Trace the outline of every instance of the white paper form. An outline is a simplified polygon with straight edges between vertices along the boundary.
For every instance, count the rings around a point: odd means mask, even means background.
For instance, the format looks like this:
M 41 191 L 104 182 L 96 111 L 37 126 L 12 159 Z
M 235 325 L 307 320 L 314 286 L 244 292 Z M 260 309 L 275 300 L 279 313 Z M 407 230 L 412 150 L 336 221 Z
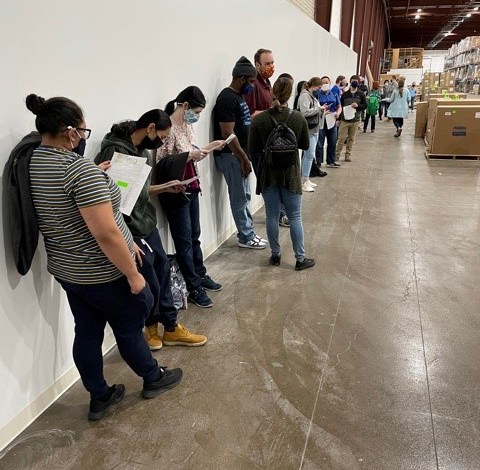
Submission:
M 336 124 L 336 122 L 335 113 L 329 113 L 331 114 L 326 114 L 325 119 L 326 119 L 327 129 L 329 129 L 333 128 Z
M 130 216 L 134 206 L 137 201 L 143 187 L 152 169 L 146 162 L 147 158 L 127 155 L 115 152 L 111 161 L 111 166 L 106 172 L 115 182 L 119 188 L 121 193 L 121 204 L 120 209 L 123 214 Z
M 348 105 L 343 108 L 344 117 L 346 121 L 354 119 L 355 115 L 355 108 L 352 107 L 352 105 Z

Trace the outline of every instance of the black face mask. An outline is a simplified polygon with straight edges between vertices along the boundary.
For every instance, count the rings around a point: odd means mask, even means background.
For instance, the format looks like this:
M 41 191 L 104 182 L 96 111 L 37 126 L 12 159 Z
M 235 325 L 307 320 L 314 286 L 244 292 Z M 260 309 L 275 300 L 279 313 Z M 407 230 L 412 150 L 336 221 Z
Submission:
M 158 149 L 161 145 L 162 147 L 163 143 L 161 139 L 157 136 L 154 140 L 152 140 L 146 135 L 137 148 L 142 150 L 145 149 L 151 150 L 154 149 Z
M 72 149 L 73 152 L 76 153 L 81 156 L 84 156 L 84 154 L 86 146 L 86 139 L 82 138 L 79 141 L 79 142 L 78 146 Z

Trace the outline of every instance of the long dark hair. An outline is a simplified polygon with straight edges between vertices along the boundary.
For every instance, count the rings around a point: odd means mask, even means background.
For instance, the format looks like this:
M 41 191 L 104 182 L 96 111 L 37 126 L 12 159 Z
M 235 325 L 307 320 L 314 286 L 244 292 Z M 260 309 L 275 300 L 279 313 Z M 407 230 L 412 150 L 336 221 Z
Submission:
M 293 108 L 297 110 L 298 100 L 304 85 L 307 82 L 303 80 L 297 83 L 296 95 L 294 100 L 294 104 Z
M 111 129 L 111 133 L 121 138 L 125 138 L 132 135 L 135 130 L 145 128 L 151 123 L 155 124 L 156 130 L 166 130 L 172 126 L 170 118 L 165 111 L 158 109 L 153 109 L 143 114 L 137 121 L 129 120 L 114 124 Z
M 26 98 L 26 106 L 32 113 L 36 115 L 35 124 L 37 129 L 40 134 L 48 134 L 52 136 L 56 136 L 70 126 L 73 127 L 79 127 L 84 120 L 83 112 L 79 106 L 73 101 L 64 97 L 54 97 L 47 100 L 35 94 L 29 94 Z
M 188 102 L 190 108 L 194 108 L 199 107 L 205 108 L 206 104 L 206 100 L 204 95 L 202 91 L 196 86 L 190 86 L 183 90 L 182 90 L 176 98 L 168 103 L 165 108 L 165 112 L 170 115 L 174 112 L 175 108 L 175 103 L 183 103 Z

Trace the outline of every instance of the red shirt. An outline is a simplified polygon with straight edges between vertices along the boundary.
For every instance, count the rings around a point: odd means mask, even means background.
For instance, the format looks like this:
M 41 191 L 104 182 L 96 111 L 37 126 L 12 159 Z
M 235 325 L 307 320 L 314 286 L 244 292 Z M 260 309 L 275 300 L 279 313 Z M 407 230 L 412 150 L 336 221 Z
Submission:
M 271 106 L 272 100 L 271 91 L 272 87 L 269 79 L 265 79 L 258 73 L 254 83 L 254 89 L 250 94 L 245 95 L 245 99 L 252 115 L 256 111 L 261 111 L 269 109 Z

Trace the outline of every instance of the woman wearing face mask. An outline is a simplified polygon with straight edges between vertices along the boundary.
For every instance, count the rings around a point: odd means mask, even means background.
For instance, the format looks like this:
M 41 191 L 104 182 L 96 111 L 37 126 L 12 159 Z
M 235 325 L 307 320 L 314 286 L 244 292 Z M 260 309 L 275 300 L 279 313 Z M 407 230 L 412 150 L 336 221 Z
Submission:
M 397 138 L 401 136 L 404 119 L 408 117 L 411 97 L 408 91 L 404 89 L 404 80 L 400 79 L 398 82 L 398 87 L 395 88 L 390 98 L 384 99 L 390 103 L 387 113 L 388 117 L 393 120 L 393 122 L 396 128 L 396 132 L 393 136 Z
M 198 179 L 187 186 L 185 193 L 177 194 L 159 194 L 159 200 L 168 220 L 172 237 L 174 241 L 178 263 L 189 292 L 189 299 L 197 305 L 205 308 L 214 305 L 204 290 L 215 291 L 220 291 L 223 287 L 211 279 L 207 274 L 200 242 L 200 224 L 199 201 L 200 185 Z M 197 176 L 196 163 L 200 161 L 210 152 L 224 147 L 224 141 L 215 141 L 204 147 L 200 153 L 195 143 L 195 137 L 192 125 L 197 122 L 207 102 L 201 90 L 195 86 L 189 86 L 180 93 L 175 100 L 170 101 L 164 110 L 170 117 L 172 124 L 171 132 L 157 151 L 157 181 L 166 181 L 170 179 L 187 180 Z
M 306 119 L 309 128 L 310 142 L 309 148 L 304 152 L 302 164 L 302 188 L 304 192 L 313 192 L 317 185 L 311 182 L 309 178 L 318 139 L 319 129 L 323 129 L 324 123 L 324 114 L 329 105 L 321 105 L 314 95 L 321 88 L 322 82 L 319 77 L 313 77 L 303 85 L 303 89 L 299 96 L 297 108 Z
M 315 93 L 316 98 L 319 100 L 320 105 L 325 106 L 326 104 L 325 116 L 330 114 L 334 116 L 335 120 L 334 124 L 329 128 L 326 118 L 324 121 L 324 125 L 319 130 L 318 142 L 316 148 L 316 164 L 320 167 L 323 162 L 324 156 L 324 149 L 325 137 L 327 140 L 327 167 L 332 168 L 338 168 L 341 166 L 335 160 L 335 156 L 337 137 L 337 129 L 336 122 L 340 115 L 342 110 L 339 96 L 331 91 L 329 77 L 325 76 L 321 78 L 322 85 L 320 90 Z
M 145 323 L 146 329 L 145 334 L 149 345 L 152 350 L 158 350 L 164 345 L 198 346 L 206 343 L 207 339 L 204 335 L 197 335 L 190 332 L 182 325 L 177 323 L 177 311 L 175 307 L 170 286 L 170 266 L 158 232 L 157 225 L 156 209 L 150 200 L 151 196 L 166 192 L 173 193 L 180 193 L 185 189 L 177 179 L 177 185 L 171 187 L 164 184 L 151 184 L 150 177 L 146 181 L 131 214 L 127 219 L 127 224 L 134 237 L 135 241 L 142 251 L 140 271 L 149 284 L 155 299 L 155 303 Z M 162 140 L 169 135 L 171 127 L 171 121 L 169 117 L 163 110 L 154 109 L 144 114 L 136 121 L 127 121 L 112 125 L 111 131 L 103 139 L 100 152 L 95 159 L 96 163 L 111 160 L 115 152 L 145 158 L 148 165 L 152 166 L 154 160 L 149 150 L 157 150 L 162 144 Z M 158 335 L 158 322 L 163 323 L 164 329 L 163 339 Z M 191 154 L 204 155 L 202 151 L 196 151 Z
M 108 386 L 104 378 L 102 348 L 105 325 L 109 323 L 114 333 L 120 354 L 134 372 L 145 380 L 142 393 L 145 398 L 153 398 L 178 384 L 183 376 L 180 369 L 167 370 L 158 366 L 149 349 L 142 332 L 144 322 L 151 310 L 154 300 L 149 286 L 135 264 L 135 249 L 133 239 L 120 211 L 121 194 L 116 184 L 90 161 L 73 152 L 82 139 L 87 139 L 90 133 L 81 108 L 68 98 L 58 97 L 46 100 L 32 93 L 26 99 L 27 108 L 36 115 L 36 127 L 42 138 L 41 144 L 33 153 L 29 168 L 32 198 L 38 223 L 44 238 L 48 261 L 47 268 L 65 290 L 75 322 L 74 359 L 84 385 L 91 397 L 89 419 L 98 420 L 104 417 L 108 407 L 122 400 L 126 391 L 123 384 Z
M 381 97 L 382 99 L 381 108 L 383 108 L 383 115 L 387 117 L 387 120 L 390 121 L 390 117 L 389 119 L 387 115 L 388 108 L 390 103 L 387 101 L 391 96 L 393 92 L 393 88 L 390 83 L 388 79 L 384 81 L 384 83 Z M 380 119 L 382 119 L 382 116 L 380 116 Z

